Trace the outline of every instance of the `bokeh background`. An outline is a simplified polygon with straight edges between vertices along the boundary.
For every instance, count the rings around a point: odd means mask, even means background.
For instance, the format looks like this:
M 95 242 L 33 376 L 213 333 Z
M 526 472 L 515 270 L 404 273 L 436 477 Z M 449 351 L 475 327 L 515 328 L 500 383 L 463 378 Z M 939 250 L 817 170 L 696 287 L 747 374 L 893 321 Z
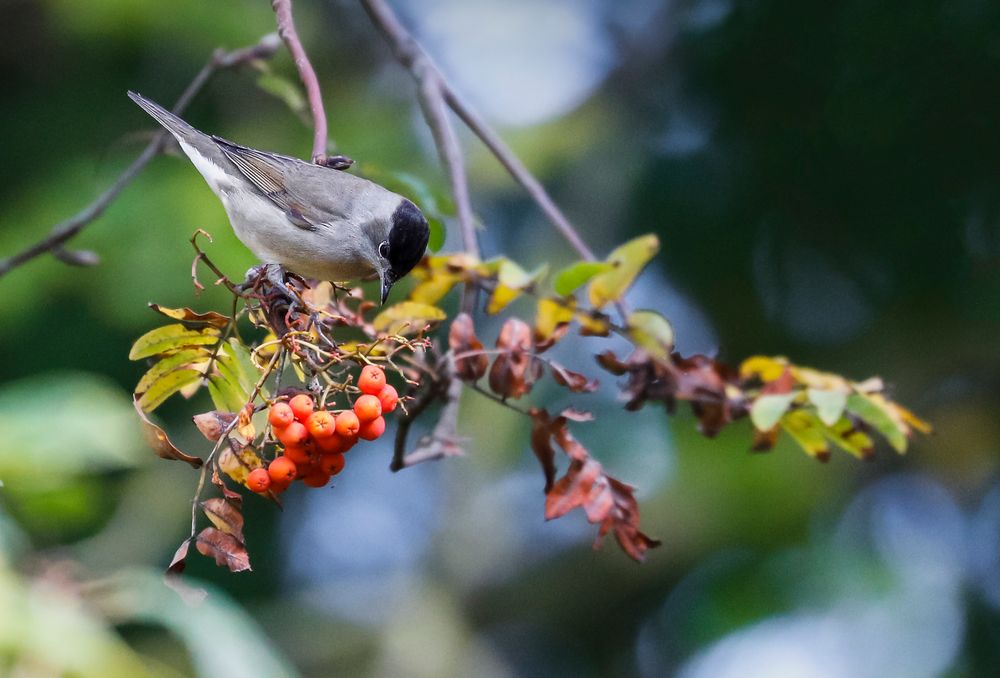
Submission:
M 357 451 L 333 489 L 289 492 L 284 512 L 250 497 L 246 511 L 253 572 L 233 576 L 198 555 L 190 558 L 187 582 L 210 593 L 197 607 L 162 585 L 160 573 L 188 528 L 195 472 L 154 458 L 140 441 L 128 395 L 144 368 L 126 360 L 131 341 L 159 322 L 146 303 L 225 310 L 217 293 L 192 296 L 189 236 L 199 226 L 217 236 L 210 255 L 236 278 L 254 261 L 229 232 L 221 206 L 185 159 L 161 157 L 73 245 L 99 252 L 101 266 L 81 270 L 41 257 L 0 280 L 0 675 L 76 675 L 685 676 L 986 676 L 1000 672 L 1000 95 L 1000 4 L 989 0 L 782 2 L 775 0 L 397 0 L 394 5 L 456 86 L 503 134 L 600 253 L 641 232 L 657 232 L 664 248 L 631 294 L 633 304 L 667 311 L 683 352 L 707 352 L 734 363 L 754 353 L 778 354 L 858 379 L 881 373 L 899 399 L 937 427 L 900 459 L 884 446 L 870 464 L 839 456 L 821 466 L 784 441 L 769 455 L 750 455 L 747 421 L 705 440 L 686 411 L 669 418 L 653 406 L 623 419 L 613 377 L 585 399 L 538 390 L 533 401 L 590 408 L 599 418 L 576 433 L 614 474 L 639 487 L 644 529 L 665 542 L 639 567 L 610 545 L 591 551 L 592 529 L 579 514 L 545 524 L 541 476 L 528 446 L 528 424 L 471 393 L 462 401 L 462 431 L 469 439 L 469 456 L 390 474 L 388 443 Z M 171 103 L 215 48 L 249 45 L 274 28 L 270 4 L 262 0 L 2 0 L 0 28 L 0 256 L 19 251 L 94 198 L 142 148 L 153 127 L 124 94 L 130 88 Z M 338 150 L 374 168 L 412 173 L 440 192 L 446 186 L 410 83 L 355 1 L 297 0 L 297 23 L 319 73 Z M 305 156 L 311 132 L 275 93 L 295 72 L 283 52 L 265 80 L 252 69 L 219 74 L 186 115 L 198 127 L 256 147 Z M 463 134 L 485 254 L 507 253 L 529 267 L 573 260 L 534 206 L 473 138 Z M 160 414 L 182 448 L 208 452 L 187 417 L 210 406 L 205 400 L 169 402 Z M 561 358 L 596 375 L 587 345 Z M 481 336 L 494 338 L 497 325 L 481 320 Z

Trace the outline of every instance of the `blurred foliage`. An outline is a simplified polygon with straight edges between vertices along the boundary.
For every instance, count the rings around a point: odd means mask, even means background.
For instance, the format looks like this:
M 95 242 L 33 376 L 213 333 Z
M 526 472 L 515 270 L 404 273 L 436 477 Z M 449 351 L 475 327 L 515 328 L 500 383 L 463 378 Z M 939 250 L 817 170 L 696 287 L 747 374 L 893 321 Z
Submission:
M 664 248 L 632 293 L 636 308 L 668 308 L 677 343 L 730 359 L 767 352 L 853 376 L 880 373 L 896 398 L 933 423 L 937 433 L 902 458 L 881 451 L 865 465 L 836 454 L 826 467 L 793 453 L 784 436 L 771 455 L 747 455 L 748 422 L 705 441 L 685 414 L 666 426 L 659 411 L 633 415 L 623 427 L 610 379 L 594 397 L 600 426 L 578 434 L 617 478 L 645 485 L 643 528 L 665 542 L 639 570 L 612 549 L 592 554 L 583 518 L 540 524 L 543 497 L 526 439 L 529 427 L 470 395 L 463 398 L 463 433 L 475 439 L 469 459 L 390 476 L 387 451 L 374 451 L 334 491 L 289 502 L 284 515 L 248 502 L 247 543 L 259 552 L 252 575 L 220 577 L 212 563 L 191 564 L 190 581 L 211 591 L 202 607 L 187 607 L 156 578 L 183 533 L 192 474 L 154 458 L 141 441 L 128 395 L 144 369 L 125 359 L 132 341 L 155 324 L 146 301 L 185 306 L 191 296 L 189 236 L 199 226 L 213 233 L 212 260 L 236 277 L 255 262 L 230 232 L 220 205 L 183 159 L 157 160 L 74 245 L 98 252 L 101 266 L 80 270 L 43 257 L 0 279 L 0 345 L 7 349 L 0 392 L 0 671 L 24 665 L 44 675 L 101 666 L 94 675 L 217 675 L 220 657 L 252 675 L 312 674 L 534 675 L 699 675 L 693 659 L 721 642 L 739 642 L 805 661 L 801 649 L 852 675 L 817 638 L 840 637 L 872 666 L 909 675 L 993 675 L 997 670 L 996 512 L 990 491 L 1000 460 L 1000 354 L 992 344 L 1000 325 L 999 5 L 988 0 L 810 3 L 633 0 L 621 3 L 568 3 L 616 46 L 612 72 L 585 101 L 532 127 L 500 129 L 602 255 L 632 236 L 654 231 Z M 176 97 L 215 47 L 248 45 L 274 26 L 269 3 L 233 0 L 164 3 L 115 0 L 7 0 L 0 28 L 0 149 L 0 255 L 18 251 L 93 199 L 141 149 L 150 127 L 123 95 L 129 87 L 166 101 Z M 298 0 L 295 14 L 324 86 L 336 149 L 365 164 L 419 177 L 439 196 L 447 186 L 415 107 L 411 86 L 354 2 Z M 219 75 L 187 114 L 199 127 L 250 145 L 303 156 L 310 131 L 252 71 Z M 466 138 L 486 257 L 507 252 L 530 271 L 548 261 L 556 272 L 574 261 L 534 208 L 477 144 Z M 469 2 L 467 34 L 503 27 L 501 4 Z M 80 605 L 78 590 L 112 578 L 129 593 L 102 606 Z M 201 407 L 168 400 L 157 412 L 179 433 Z M 227 297 L 210 286 L 197 309 L 221 308 Z M 52 581 L 51 563 L 76 561 L 82 569 Z M 274 76 L 295 82 L 289 58 L 273 63 Z M 494 61 L 465 60 L 492 83 Z M 736 651 L 745 668 L 775 665 Z M 207 636 L 218 640 L 214 660 L 199 649 Z M 413 23 L 423 15 L 416 3 L 399 3 Z M 825 614 L 826 627 L 807 626 L 809 611 Z M 273 653 L 246 614 L 281 648 Z M 486 323 L 478 333 L 491 339 L 500 328 Z M 552 391 L 553 411 L 571 403 Z M 182 450 L 199 434 L 177 434 Z M 568 365 L 590 356 L 554 355 Z M 934 554 L 964 554 L 960 565 Z M 769 646 L 768 629 L 787 642 Z M 431 45 L 449 41 L 445 26 Z

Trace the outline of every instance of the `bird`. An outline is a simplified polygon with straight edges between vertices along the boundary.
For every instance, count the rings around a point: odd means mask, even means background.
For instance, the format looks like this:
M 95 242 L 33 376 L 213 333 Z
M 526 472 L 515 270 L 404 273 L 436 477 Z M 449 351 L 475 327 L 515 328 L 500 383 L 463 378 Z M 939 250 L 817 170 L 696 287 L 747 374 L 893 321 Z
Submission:
M 280 280 L 286 271 L 302 277 L 335 282 L 377 276 L 380 281 L 380 300 L 384 304 L 394 283 L 411 271 L 423 256 L 429 239 L 429 224 L 414 202 L 376 183 L 338 169 L 271 152 L 256 150 L 200 131 L 156 103 L 131 90 L 127 95 L 170 133 L 222 203 L 236 236 L 268 269 L 269 277 L 287 292 Z

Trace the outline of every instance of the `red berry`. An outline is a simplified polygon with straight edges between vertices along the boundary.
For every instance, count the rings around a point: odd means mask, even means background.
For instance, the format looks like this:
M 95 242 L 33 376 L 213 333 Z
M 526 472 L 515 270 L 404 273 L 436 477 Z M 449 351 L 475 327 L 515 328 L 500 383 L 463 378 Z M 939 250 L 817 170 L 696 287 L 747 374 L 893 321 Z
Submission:
M 287 403 L 280 402 L 275 404 L 270 408 L 268 419 L 272 427 L 276 429 L 282 429 L 286 427 L 294 421 L 294 414 L 291 408 Z
M 396 408 L 398 401 L 398 394 L 395 388 L 391 385 L 386 384 L 377 396 L 381 404 L 382 412 L 384 414 L 390 413 Z
M 314 409 L 314 402 L 312 398 L 305 394 L 300 394 L 293 397 L 289 402 L 291 408 L 296 419 L 301 422 L 305 422 Z
M 374 440 L 381 436 L 384 432 L 386 427 L 386 423 L 384 418 L 380 416 L 373 420 L 362 424 L 359 431 L 359 437 L 369 441 Z
M 297 465 L 311 462 L 313 458 L 313 454 L 309 447 L 295 445 L 297 446 L 286 446 L 284 450 L 284 456 L 292 460 Z
M 335 421 L 334 417 L 330 412 L 323 410 L 319 410 L 310 414 L 305 423 L 307 428 L 314 439 L 318 440 L 331 437 L 335 434 Z
M 271 485 L 271 479 L 268 470 L 264 468 L 258 468 L 251 471 L 247 479 L 247 486 L 253 491 L 257 493 L 262 493 L 268 490 Z
M 382 408 L 379 399 L 374 395 L 367 394 L 359 397 L 354 405 L 354 411 L 361 423 L 368 422 L 378 418 L 382 413 Z
M 332 454 L 341 453 L 345 444 L 346 439 L 336 433 L 327 438 L 317 439 L 316 444 L 318 449 L 321 454 Z
M 268 473 L 272 481 L 277 482 L 290 481 L 295 479 L 297 471 L 294 461 L 286 456 L 280 456 L 273 460 L 268 467 Z
M 342 471 L 345 465 L 345 459 L 343 454 L 325 454 L 320 458 L 319 469 L 323 472 L 330 476 L 336 475 Z
M 279 494 L 287 490 L 290 485 L 292 481 L 288 480 L 277 482 L 272 479 L 270 487 L 270 491 L 276 494 Z
M 302 482 L 306 485 L 310 487 L 318 488 L 326 486 L 330 480 L 330 475 L 327 474 L 315 468 L 310 474 L 302 478 Z
M 285 428 L 278 431 L 277 436 L 279 441 L 286 446 L 303 446 L 309 439 L 309 433 L 305 425 L 298 421 L 294 421 Z
M 360 422 L 358 416 L 352 411 L 346 411 L 336 416 L 336 430 L 337 434 L 344 438 L 351 438 L 356 436 L 360 426 Z
M 386 379 L 384 371 L 381 367 L 374 365 L 367 365 L 362 370 L 358 382 L 358 386 L 363 394 L 377 395 L 386 384 Z

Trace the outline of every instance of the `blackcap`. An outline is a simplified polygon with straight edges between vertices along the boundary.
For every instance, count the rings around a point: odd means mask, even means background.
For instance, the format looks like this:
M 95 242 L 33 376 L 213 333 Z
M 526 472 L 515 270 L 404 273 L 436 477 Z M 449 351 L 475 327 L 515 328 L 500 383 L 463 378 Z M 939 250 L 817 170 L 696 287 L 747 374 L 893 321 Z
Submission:
M 132 91 L 127 95 L 172 134 L 224 206 L 236 235 L 263 263 L 277 264 L 306 278 L 339 281 L 378 275 L 381 285 L 381 302 L 385 301 L 393 284 L 408 273 L 423 256 L 429 237 L 428 222 L 413 202 L 375 183 L 340 170 L 242 146 L 213 135 L 204 134 L 164 108 Z

